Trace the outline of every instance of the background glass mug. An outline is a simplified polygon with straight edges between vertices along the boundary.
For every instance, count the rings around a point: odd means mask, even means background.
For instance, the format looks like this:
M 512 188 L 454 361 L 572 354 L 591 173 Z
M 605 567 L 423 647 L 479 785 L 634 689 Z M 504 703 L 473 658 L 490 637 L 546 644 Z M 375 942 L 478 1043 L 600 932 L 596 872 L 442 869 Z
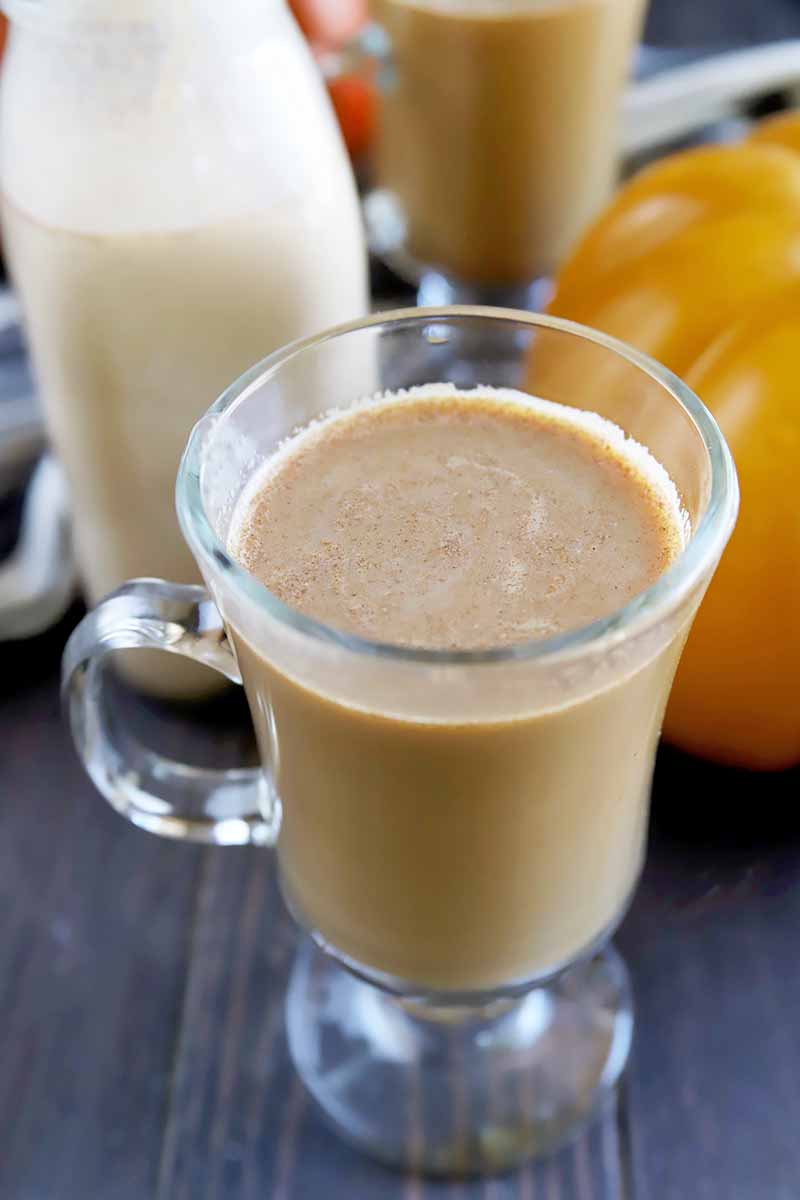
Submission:
M 736 519 L 737 488 L 732 459 L 713 419 L 685 386 L 648 358 L 598 333 L 551 318 L 503 310 L 443 309 L 384 313 L 278 350 L 230 387 L 191 433 L 176 492 L 180 522 L 210 591 L 146 579 L 126 584 L 83 619 L 64 652 L 64 682 L 75 742 L 93 781 L 114 806 L 136 824 L 157 833 L 211 842 L 276 845 L 284 892 L 296 919 L 310 932 L 295 964 L 287 1005 L 289 1044 L 306 1085 L 346 1137 L 387 1160 L 443 1172 L 503 1167 L 563 1140 L 611 1089 L 626 1061 L 633 1021 L 625 969 L 606 942 L 624 912 L 642 863 L 651 772 L 663 711 L 685 634 Z M 415 651 L 343 635 L 289 609 L 227 555 L 226 534 L 237 499 L 285 436 L 317 414 L 382 389 L 433 381 L 462 382 L 466 374 L 492 385 L 526 386 L 553 401 L 595 408 L 648 447 L 670 472 L 692 521 L 693 536 L 671 571 L 612 616 L 560 637 L 480 652 Z M 263 763 L 261 770 L 207 771 L 171 763 L 134 742 L 116 715 L 103 679 L 109 651 L 156 647 L 205 662 L 245 687 Z
M 419 0 L 370 0 L 372 24 L 337 66 L 335 55 L 328 60 L 329 73 L 374 65 L 379 97 L 378 129 L 373 162 L 375 190 L 366 197 L 365 210 L 372 247 L 403 275 L 420 284 L 419 303 L 483 302 L 528 304 L 537 300 L 533 281 L 550 276 L 577 236 L 609 196 L 616 180 L 620 134 L 620 103 L 647 8 L 644 0 L 507 0 L 476 6 L 464 0 L 443 4 Z

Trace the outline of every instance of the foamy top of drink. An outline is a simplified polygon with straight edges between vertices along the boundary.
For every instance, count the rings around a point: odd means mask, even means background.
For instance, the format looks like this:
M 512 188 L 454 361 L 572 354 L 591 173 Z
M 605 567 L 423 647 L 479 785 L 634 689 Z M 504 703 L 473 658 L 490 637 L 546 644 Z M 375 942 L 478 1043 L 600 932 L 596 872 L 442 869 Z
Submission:
M 677 558 L 689 538 L 689 522 L 672 479 L 649 451 L 603 417 L 509 389 L 482 387 L 463 391 L 450 384 L 430 384 L 402 391 L 382 393 L 327 413 L 286 440 L 242 495 L 231 523 L 228 551 L 286 604 L 337 629 L 379 642 L 436 649 L 476 649 L 522 642 L 579 628 L 616 610 L 653 583 Z

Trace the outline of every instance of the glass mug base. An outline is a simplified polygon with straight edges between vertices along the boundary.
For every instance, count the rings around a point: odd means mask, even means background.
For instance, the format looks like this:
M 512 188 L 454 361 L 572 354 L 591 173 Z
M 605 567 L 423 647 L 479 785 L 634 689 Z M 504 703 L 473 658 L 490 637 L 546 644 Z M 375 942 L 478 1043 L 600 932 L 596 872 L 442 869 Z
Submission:
M 448 305 L 474 305 L 503 307 L 536 312 L 543 310 L 552 296 L 553 284 L 549 277 L 542 275 L 510 283 L 482 284 L 460 279 L 440 266 L 424 262 L 414 256 L 406 246 L 406 227 L 399 204 L 391 192 L 385 189 L 374 189 L 365 196 L 363 209 L 369 249 L 399 277 L 417 288 L 417 306 L 422 307 L 436 307 Z
M 534 1156 L 549 1154 L 573 1138 L 605 1105 L 626 1065 L 633 1032 L 633 1008 L 627 968 L 611 946 L 521 995 L 461 1005 L 395 996 L 356 976 L 305 937 L 296 958 L 287 995 L 286 1018 L 290 1052 L 302 1081 L 336 1131 L 351 1144 L 388 1165 L 444 1176 L 479 1174 L 507 1170 Z
M 420 307 L 436 307 L 442 305 L 486 305 L 532 311 L 543 311 L 553 294 L 553 283 L 549 277 L 543 276 L 519 285 L 491 286 L 466 284 L 438 270 L 425 269 L 418 280 L 417 303 Z

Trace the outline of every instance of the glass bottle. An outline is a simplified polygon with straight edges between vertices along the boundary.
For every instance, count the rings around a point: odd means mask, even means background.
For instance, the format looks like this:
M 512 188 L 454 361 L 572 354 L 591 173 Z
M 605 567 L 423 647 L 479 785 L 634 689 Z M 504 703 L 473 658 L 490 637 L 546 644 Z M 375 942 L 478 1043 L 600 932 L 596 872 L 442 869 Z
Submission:
M 76 549 L 85 591 L 91 604 L 130 576 L 167 574 L 187 583 L 200 580 L 175 518 L 173 491 L 180 454 L 192 425 L 219 393 L 244 369 L 287 341 L 362 314 L 367 306 L 366 259 L 354 182 L 334 117 L 313 59 L 282 0 L 66 0 L 6 0 L 12 27 L 3 71 L 0 140 L 4 247 L 21 302 L 50 438 L 65 468 L 71 491 Z M 173 696 L 198 693 L 208 677 L 162 656 L 136 669 L 136 680 L 148 690 Z

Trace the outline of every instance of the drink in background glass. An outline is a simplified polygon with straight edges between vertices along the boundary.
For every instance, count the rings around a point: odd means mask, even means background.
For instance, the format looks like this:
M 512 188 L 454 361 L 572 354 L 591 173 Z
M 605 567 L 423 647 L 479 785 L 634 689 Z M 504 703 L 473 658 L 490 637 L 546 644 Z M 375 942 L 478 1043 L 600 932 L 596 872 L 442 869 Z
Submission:
M 662 715 L 684 638 L 736 518 L 737 488 L 731 457 L 711 416 L 678 380 L 640 354 L 588 329 L 506 310 L 444 309 L 380 315 L 279 351 L 229 389 L 192 434 L 178 479 L 178 515 L 210 592 L 152 580 L 133 582 L 107 599 L 76 629 L 65 652 L 64 675 L 76 743 L 91 776 L 113 805 L 139 826 L 169 836 L 276 846 L 286 898 L 310 935 L 298 954 L 286 1006 L 290 1046 L 303 1080 L 345 1136 L 385 1159 L 441 1172 L 497 1169 L 554 1146 L 596 1109 L 625 1066 L 632 1021 L 626 970 L 607 942 L 624 912 L 642 862 L 650 781 Z M 244 683 L 263 763 L 253 771 L 198 771 L 162 759 L 133 742 L 102 682 L 108 650 L 139 647 L 189 655 Z M 477 392 L 460 383 L 467 365 L 483 385 Z
M 132 575 L 167 575 L 188 583 L 199 579 L 174 515 L 174 478 L 190 428 L 228 381 L 277 345 L 367 310 L 365 257 L 354 185 L 330 108 L 310 55 L 281 0 L 213 6 L 198 0 L 181 3 L 62 0 L 45 6 L 8 2 L 12 33 L 4 62 L 1 142 L 4 246 L 19 295 L 50 437 L 70 479 L 77 558 L 91 604 Z M 129 669 L 148 689 L 175 695 L 204 690 L 214 676 L 176 661 L 128 661 Z
M 371 15 L 387 36 L 387 63 L 379 75 L 381 98 L 375 161 L 376 191 L 366 199 L 367 214 L 376 244 L 400 271 L 421 280 L 420 302 L 527 300 L 534 282 L 551 275 L 570 245 L 611 193 L 617 171 L 618 111 L 647 0 L 371 0 Z

